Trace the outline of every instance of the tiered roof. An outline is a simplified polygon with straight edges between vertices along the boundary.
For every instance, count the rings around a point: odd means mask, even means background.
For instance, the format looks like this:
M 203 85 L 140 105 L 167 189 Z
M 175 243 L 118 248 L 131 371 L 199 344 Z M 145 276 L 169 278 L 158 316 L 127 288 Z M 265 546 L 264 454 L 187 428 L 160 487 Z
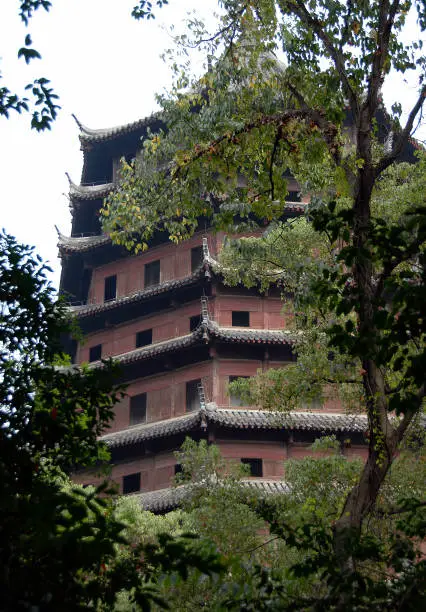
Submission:
M 281 330 L 272 330 L 230 327 L 222 327 L 209 319 L 205 319 L 192 333 L 144 346 L 113 357 L 115 362 L 123 365 L 146 360 L 165 354 L 170 354 L 193 346 L 206 345 L 215 340 L 227 343 L 273 345 L 282 345 L 293 346 L 295 339 L 295 334 Z M 91 367 L 102 367 L 102 361 L 91 362 Z
M 80 305 L 71 307 L 71 310 L 79 319 L 91 316 L 91 315 L 118 309 L 123 306 L 134 303 L 146 301 L 155 296 L 171 292 L 184 287 L 195 285 L 202 277 L 209 278 L 216 274 L 220 274 L 221 266 L 218 261 L 211 257 L 208 247 L 207 239 L 203 237 L 203 259 L 198 268 L 189 275 L 181 278 L 162 282 L 157 285 L 139 290 L 125 296 L 120 296 L 115 299 L 95 304 Z
M 91 251 L 107 244 L 113 244 L 108 235 L 104 234 L 87 236 L 83 238 L 78 236 L 66 236 L 57 229 L 59 238 L 58 243 L 58 247 L 61 253 L 79 253 Z M 94 200 L 105 197 L 115 188 L 115 183 L 110 183 L 99 185 L 76 185 L 70 182 L 70 198 L 73 200 Z M 288 212 L 293 213 L 302 214 L 306 212 L 308 204 L 300 202 L 287 202 L 285 208 Z
M 111 244 L 111 240 L 109 236 L 105 234 L 77 237 L 68 237 L 64 235 L 56 227 L 58 235 L 58 247 L 61 253 L 80 252 L 86 252 L 98 247 Z
M 70 200 L 80 200 L 78 201 L 95 200 L 105 198 L 116 186 L 116 184 L 112 182 L 103 184 L 99 184 L 79 185 L 73 182 L 67 172 L 70 188 L 69 193 Z
M 123 430 L 107 434 L 99 438 L 112 449 L 125 447 L 155 439 L 169 437 L 178 434 L 200 431 L 205 431 L 211 426 L 218 426 L 228 429 L 236 430 L 298 432 L 333 433 L 364 433 L 368 427 L 367 416 L 358 414 L 339 414 L 320 412 L 277 412 L 254 409 L 220 408 L 213 404 L 207 404 L 206 406 L 182 416 L 158 422 L 136 425 Z
M 182 485 L 174 488 L 167 488 L 134 495 L 139 501 L 144 510 L 150 511 L 156 513 L 163 513 L 177 508 L 191 493 L 191 485 Z M 261 495 L 281 495 L 289 493 L 289 486 L 283 481 L 265 480 L 243 480 L 239 482 L 245 487 L 249 489 L 253 489 Z
M 70 309 L 79 319 L 82 319 L 98 313 L 112 311 L 129 304 L 146 301 L 155 296 L 175 291 L 177 289 L 197 284 L 200 279 L 208 275 L 208 272 L 202 264 L 195 272 L 180 279 L 169 280 L 152 287 L 150 287 L 136 291 L 126 296 L 121 296 L 109 301 L 84 305 L 71 306 Z
M 80 133 L 79 137 L 82 145 L 101 142 L 109 140 L 113 140 L 127 134 L 138 131 L 142 128 L 148 127 L 154 122 L 160 119 L 159 113 L 154 113 L 148 117 L 143 118 L 136 121 L 112 127 L 97 129 L 93 129 L 86 126 L 79 121 L 75 115 L 73 116 L 77 124 L 80 129 Z

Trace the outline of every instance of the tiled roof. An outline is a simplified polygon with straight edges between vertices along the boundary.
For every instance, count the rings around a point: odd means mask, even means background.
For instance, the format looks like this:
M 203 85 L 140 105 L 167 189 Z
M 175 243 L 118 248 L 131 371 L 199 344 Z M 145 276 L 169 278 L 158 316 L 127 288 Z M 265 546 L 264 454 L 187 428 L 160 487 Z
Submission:
M 202 343 L 207 344 L 212 339 L 217 339 L 223 342 L 231 342 L 253 344 L 292 345 L 294 342 L 294 334 L 280 330 L 273 330 L 219 327 L 215 322 L 208 320 L 202 322 L 192 333 L 145 346 L 119 355 L 111 356 L 115 363 L 126 364 L 152 358 L 165 353 L 171 353 L 195 345 Z M 91 367 L 97 368 L 103 366 L 101 361 L 92 362 Z
M 98 129 L 92 129 L 85 126 L 74 116 L 74 118 L 80 129 L 80 140 L 82 144 L 87 143 L 101 142 L 108 140 L 112 140 L 121 136 L 138 130 L 149 125 L 160 116 L 157 114 L 152 114 L 151 116 L 129 123 L 108 128 Z
M 250 410 L 226 408 L 219 408 L 214 404 L 209 404 L 205 407 L 182 416 L 154 423 L 138 425 L 127 429 L 105 435 L 101 439 L 111 448 L 122 447 L 152 439 L 169 436 L 199 428 L 206 428 L 210 423 L 233 429 L 254 430 L 311 431 L 328 433 L 335 432 L 362 432 L 366 431 L 368 424 L 366 415 L 337 414 L 320 412 L 316 413 L 297 412 L 285 413 L 254 409 Z
M 210 320 L 207 326 L 209 336 L 219 339 L 226 342 L 231 342 L 269 344 L 294 344 L 294 334 L 289 333 L 281 330 L 274 330 L 232 327 L 222 327 Z
M 183 287 L 191 285 L 208 273 L 204 264 L 191 274 L 180 279 L 175 279 L 163 282 L 158 285 L 137 291 L 129 295 L 118 297 L 114 300 L 99 303 L 71 307 L 71 311 L 79 318 L 83 318 L 96 313 L 108 311 L 118 308 L 124 305 L 129 304 L 147 299 L 157 295 Z
M 203 331 L 201 327 L 199 327 L 192 333 L 142 347 L 117 356 L 112 357 L 114 361 L 121 364 L 126 364 L 148 359 L 166 353 L 171 353 L 196 344 L 201 337 Z M 93 363 L 98 365 L 102 362 L 95 362 Z
M 112 433 L 107 434 L 101 437 L 101 440 L 107 444 L 111 448 L 126 446 L 145 441 L 157 438 L 165 437 L 183 432 L 187 432 L 199 426 L 201 422 L 201 417 L 200 410 L 199 410 L 175 418 L 152 423 L 138 425 L 130 427 L 127 429 Z
M 207 413 L 207 419 L 221 426 L 244 429 L 279 429 L 309 431 L 336 432 L 364 432 L 367 427 L 367 419 L 365 415 L 327 413 L 321 412 L 316 413 L 298 412 L 281 413 L 261 410 L 227 409 L 217 408 Z
M 58 234 L 58 247 L 61 252 L 84 252 L 89 251 L 97 247 L 111 243 L 111 240 L 109 236 L 105 234 L 81 237 L 66 237 L 57 230 Z
M 71 181 L 71 180 L 68 176 L 70 189 L 69 194 L 71 199 L 78 200 L 93 200 L 100 199 L 105 197 L 114 189 L 115 185 L 113 182 L 109 183 L 94 185 L 78 185 Z
M 191 489 L 191 484 L 148 492 L 135 495 L 139 500 L 144 510 L 155 512 L 165 512 L 178 507 L 190 493 Z M 285 494 L 289 492 L 289 487 L 285 482 L 277 480 L 242 480 L 241 482 L 246 488 L 254 489 L 262 494 L 269 495 Z
M 189 487 L 186 485 L 174 488 L 169 488 L 138 494 L 134 496 L 138 498 L 143 509 L 155 513 L 167 512 L 178 507 L 187 496 L 189 492 Z

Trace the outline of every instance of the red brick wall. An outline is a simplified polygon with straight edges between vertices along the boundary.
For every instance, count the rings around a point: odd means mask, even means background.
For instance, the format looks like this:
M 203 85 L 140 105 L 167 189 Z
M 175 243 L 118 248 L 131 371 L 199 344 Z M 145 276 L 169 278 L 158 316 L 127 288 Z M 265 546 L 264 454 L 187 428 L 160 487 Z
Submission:
M 94 269 L 89 294 L 89 302 L 99 303 L 103 302 L 104 292 L 104 280 L 106 276 L 117 275 L 117 296 L 127 295 L 144 288 L 144 265 L 160 258 L 160 283 L 171 279 L 185 277 L 191 273 L 191 249 L 202 244 L 203 233 L 199 232 L 189 240 L 176 246 L 170 242 L 151 248 L 145 253 L 110 263 Z M 210 251 L 212 255 L 216 252 L 217 236 L 209 236 L 208 240 Z
M 224 458 L 229 460 L 238 461 L 242 458 L 258 458 L 263 460 L 263 478 L 268 479 L 281 479 L 284 474 L 284 461 L 287 457 L 287 450 L 284 442 L 248 441 L 230 441 L 216 440 L 215 442 L 219 447 Z
M 285 479 L 285 463 L 287 459 L 301 459 L 307 456 L 319 456 L 310 450 L 310 444 L 294 443 L 287 444 L 283 441 L 263 441 L 258 439 L 253 441 L 233 440 L 232 441 L 218 439 L 214 442 L 219 446 L 224 459 L 234 462 L 239 461 L 243 458 L 258 458 L 263 460 L 263 478 L 274 480 Z M 128 475 L 139 472 L 141 473 L 141 491 L 157 490 L 171 486 L 174 475 L 174 468 L 176 461 L 175 454 L 171 451 L 118 463 L 112 466 L 111 479 L 117 483 L 122 492 L 122 477 Z M 86 484 L 95 484 L 103 480 L 94 473 L 87 472 L 75 475 L 74 480 L 79 483 Z M 350 458 L 360 457 L 365 460 L 369 450 L 365 447 L 354 446 L 344 450 L 344 454 Z
M 174 475 L 174 468 L 176 461 L 173 452 L 169 452 L 136 459 L 130 462 L 119 463 L 112 466 L 111 479 L 116 482 L 122 493 L 122 478 L 124 476 L 139 472 L 141 473 L 141 491 L 147 491 L 156 490 L 169 487 Z
M 186 411 L 186 382 L 196 379 L 201 378 L 205 387 L 207 399 L 211 400 L 212 374 L 212 362 L 205 362 L 192 366 L 183 368 L 172 372 L 138 380 L 130 384 L 127 389 L 127 396 L 115 408 L 115 419 L 109 431 L 117 431 L 129 427 L 130 422 L 129 405 L 131 396 L 147 392 L 147 423 L 183 415 Z
M 136 349 L 136 333 L 148 329 L 153 329 L 153 343 L 188 334 L 190 330 L 190 317 L 201 313 L 201 305 L 199 300 L 186 304 L 180 308 L 141 318 L 128 323 L 108 328 L 96 333 L 85 335 L 84 345 L 79 345 L 76 358 L 77 363 L 88 361 L 90 347 L 102 343 L 102 357 L 118 355 Z M 210 312 L 214 312 L 214 300 L 210 307 Z
M 250 311 L 250 327 L 260 329 L 284 329 L 286 326 L 286 320 L 282 313 L 283 304 L 279 298 L 264 298 L 259 296 L 235 295 L 221 295 L 218 293 L 216 300 L 215 320 L 223 327 L 232 327 L 232 311 Z
M 262 368 L 262 362 L 255 360 L 234 360 L 228 359 L 226 360 L 218 360 L 217 367 L 217 372 L 218 382 L 216 394 L 213 400 L 219 406 L 230 406 L 230 400 L 228 392 L 229 376 L 255 376 L 258 370 Z

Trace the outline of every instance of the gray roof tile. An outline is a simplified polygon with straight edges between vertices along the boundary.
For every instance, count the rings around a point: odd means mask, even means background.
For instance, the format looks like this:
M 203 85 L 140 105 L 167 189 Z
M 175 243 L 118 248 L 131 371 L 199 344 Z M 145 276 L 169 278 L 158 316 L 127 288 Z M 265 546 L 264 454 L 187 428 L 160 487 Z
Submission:
M 146 300 L 160 294 L 169 292 L 179 288 L 195 284 L 199 279 L 208 274 L 208 270 L 202 265 L 190 275 L 179 279 L 175 279 L 161 283 L 155 286 L 140 290 L 126 296 L 117 297 L 115 300 L 94 304 L 90 304 L 78 306 L 73 306 L 69 309 L 79 318 L 87 317 L 97 313 L 113 310 L 127 304 Z
M 126 446 L 147 440 L 169 436 L 214 424 L 230 429 L 255 430 L 310 431 L 327 433 L 344 432 L 353 433 L 366 431 L 368 424 L 366 415 L 337 414 L 320 412 L 316 413 L 298 412 L 285 413 L 254 409 L 250 410 L 244 409 L 220 408 L 213 404 L 208 404 L 207 407 L 187 414 L 183 416 L 148 424 L 139 425 L 123 430 L 105 435 L 101 439 L 111 448 Z
M 235 342 L 267 344 L 293 344 L 294 340 L 294 334 L 280 330 L 274 330 L 232 327 L 221 327 L 214 322 L 209 321 L 208 330 L 210 336 L 226 342 Z
M 189 431 L 200 425 L 202 416 L 198 410 L 179 417 L 147 424 L 136 425 L 120 431 L 107 434 L 99 439 L 104 442 L 111 448 L 126 446 L 145 441 L 177 434 L 177 433 Z
M 80 200 L 94 200 L 106 197 L 115 187 L 115 183 L 109 183 L 94 185 L 78 185 L 74 183 L 70 179 L 70 189 L 69 194 L 71 199 Z
M 111 243 L 111 240 L 109 236 L 105 234 L 82 237 L 68 237 L 61 234 L 58 229 L 58 247 L 61 252 L 86 252 L 98 247 Z
M 279 330 L 224 328 L 211 321 L 207 321 L 200 324 L 192 333 L 145 346 L 122 354 L 110 357 L 117 363 L 122 364 L 126 364 L 148 359 L 164 354 L 174 352 L 193 345 L 208 344 L 211 339 L 217 339 L 226 342 L 257 344 L 291 345 L 294 341 L 294 334 Z M 102 361 L 91 362 L 91 367 L 95 368 L 102 367 Z
M 158 120 L 159 114 L 157 113 L 152 115 L 130 123 L 112 127 L 99 129 L 91 129 L 84 125 L 74 116 L 75 119 L 80 129 L 80 140 L 82 144 L 89 143 L 100 142 L 114 139 L 120 137 L 121 135 L 128 134 L 150 125 L 153 121 Z
M 223 426 L 245 429 L 276 429 L 333 432 L 343 431 L 354 432 L 364 432 L 367 427 L 367 417 L 363 415 L 316 412 L 301 412 L 297 411 L 285 413 L 260 410 L 228 409 L 217 408 L 213 409 L 207 408 L 207 419 Z
M 190 494 L 191 488 L 191 484 L 142 493 L 134 495 L 139 499 L 143 509 L 153 512 L 165 512 L 177 508 L 185 499 Z M 241 482 L 244 486 L 257 491 L 266 495 L 276 495 L 288 493 L 289 487 L 285 482 L 277 480 L 250 480 L 241 480 Z

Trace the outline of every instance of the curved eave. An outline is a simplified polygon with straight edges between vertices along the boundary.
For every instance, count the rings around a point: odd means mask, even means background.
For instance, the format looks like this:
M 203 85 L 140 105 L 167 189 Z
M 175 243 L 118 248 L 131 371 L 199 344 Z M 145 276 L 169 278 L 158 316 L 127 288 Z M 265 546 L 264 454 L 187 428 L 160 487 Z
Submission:
M 80 237 L 68 237 L 58 232 L 58 242 L 57 244 L 60 254 L 71 253 L 80 253 L 87 252 L 100 247 L 111 244 L 111 240 L 109 236 L 105 234 L 92 236 Z
M 169 511 L 179 507 L 184 500 L 189 496 L 195 485 L 187 484 L 176 487 L 173 487 L 131 495 L 139 501 L 143 509 L 155 513 L 160 513 Z M 284 481 L 263 479 L 249 480 L 244 479 L 240 481 L 243 486 L 258 492 L 262 495 L 280 495 L 289 493 L 289 487 Z
M 75 118 L 81 131 L 79 136 L 82 146 L 89 144 L 113 140 L 120 137 L 120 136 L 136 132 L 141 129 L 147 127 L 159 118 L 159 114 L 152 114 L 151 116 L 129 123 L 107 128 L 97 129 L 91 129 L 83 124 Z
M 180 279 L 175 279 L 161 283 L 158 285 L 141 290 L 127 296 L 123 296 L 109 301 L 96 304 L 83 305 L 79 306 L 71 306 L 70 311 L 79 319 L 86 318 L 96 314 L 107 312 L 118 309 L 132 303 L 141 302 L 156 296 L 185 287 L 195 284 L 204 276 L 210 277 L 211 273 L 210 268 L 204 264 L 192 274 Z
M 202 323 L 196 330 L 189 334 L 142 347 L 125 353 L 120 355 L 112 356 L 113 361 L 121 365 L 125 365 L 154 358 L 166 354 L 171 354 L 189 347 L 202 344 L 207 345 L 213 340 L 222 342 L 243 344 L 280 345 L 290 346 L 294 344 L 294 335 L 285 332 L 281 330 L 272 330 L 237 328 L 231 328 L 219 327 L 216 323 L 210 321 Z M 103 361 L 97 361 L 90 364 L 92 368 L 98 368 L 103 366 Z
M 97 185 L 78 185 L 70 181 L 70 187 L 69 196 L 71 200 L 81 201 L 102 199 L 112 192 L 115 187 L 115 183 L 109 183 Z
M 294 345 L 295 334 L 289 333 L 282 330 L 271 330 L 233 327 L 221 327 L 213 322 L 209 322 L 207 329 L 209 337 L 224 342 L 232 342 L 252 344 Z
M 61 252 L 76 253 L 87 252 L 113 242 L 107 235 L 83 237 L 65 236 L 58 231 L 59 238 L 58 247 Z M 115 187 L 114 183 L 98 186 L 73 186 L 77 189 L 82 189 L 93 195 L 88 198 L 81 198 L 94 200 L 97 198 L 104 197 Z M 308 204 L 304 203 L 290 202 L 286 204 L 285 210 L 289 215 L 293 214 L 298 215 L 306 212 Z M 104 191 L 101 191 L 101 186 Z M 217 262 L 215 262 L 217 267 Z
M 327 413 L 320 412 L 316 413 L 300 412 L 285 413 L 262 410 L 254 410 L 219 408 L 214 404 L 210 404 L 206 407 L 182 416 L 158 422 L 134 426 L 127 429 L 105 435 L 100 438 L 110 448 L 120 448 L 160 438 L 164 438 L 196 430 L 206 430 L 211 425 L 233 430 L 272 431 L 294 432 L 337 433 L 364 433 L 368 427 L 368 421 L 366 415 L 354 415 Z

